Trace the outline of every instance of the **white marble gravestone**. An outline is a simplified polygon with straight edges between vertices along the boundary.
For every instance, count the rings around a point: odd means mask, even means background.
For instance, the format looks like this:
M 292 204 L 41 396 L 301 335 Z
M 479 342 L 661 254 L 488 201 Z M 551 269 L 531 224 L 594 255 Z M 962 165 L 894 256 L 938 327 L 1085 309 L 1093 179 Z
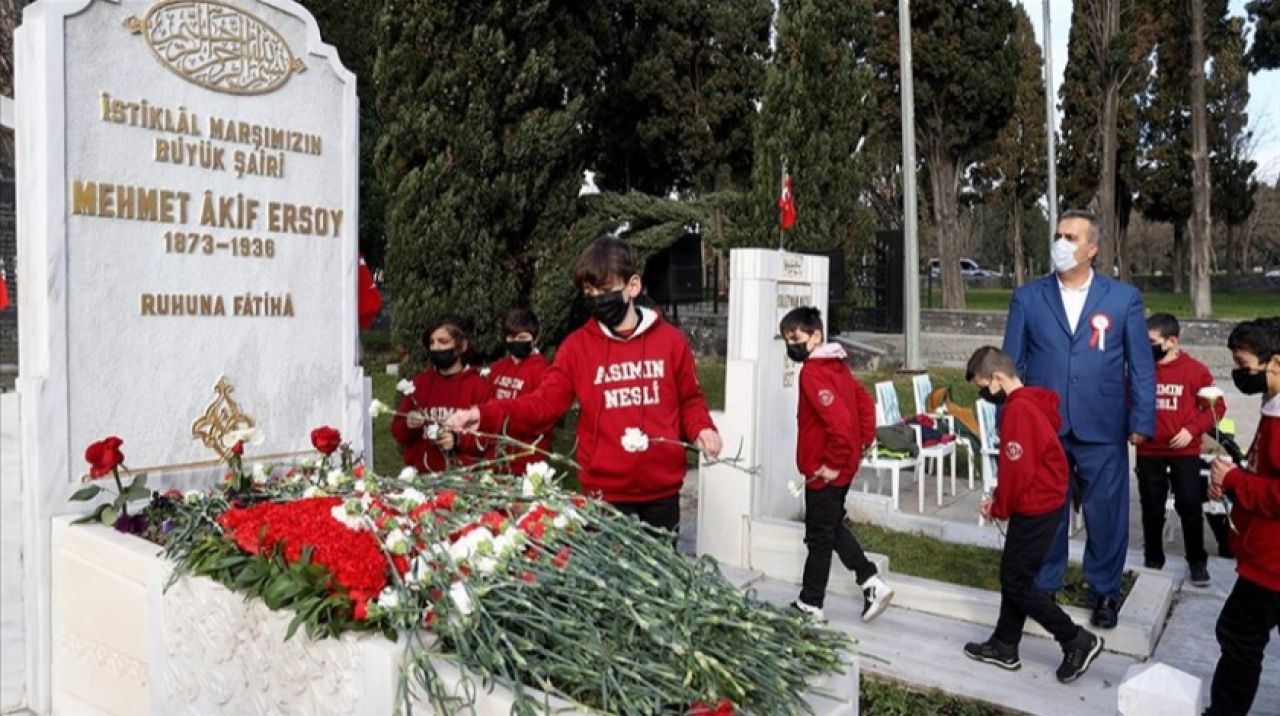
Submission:
M 356 360 L 358 122 L 355 80 L 320 36 L 314 18 L 289 0 L 42 0 L 27 8 L 16 34 L 17 181 L 18 185 L 21 458 L 27 707 L 45 713 L 50 704 L 49 542 L 50 516 L 84 508 L 67 502 L 85 474 L 84 448 L 109 434 L 121 437 L 128 467 L 177 483 L 210 482 L 219 471 L 213 437 L 224 428 L 257 425 L 267 438 L 250 456 L 296 459 L 310 451 L 309 430 L 323 424 L 336 426 L 358 450 L 367 444 L 367 382 Z
M 742 462 L 761 469 L 753 476 L 723 464 L 704 468 L 700 483 L 698 553 L 711 555 L 723 563 L 746 567 L 751 565 L 751 519 L 790 520 L 799 514 L 803 505 L 787 490 L 787 482 L 800 479 L 795 466 L 799 365 L 788 359 L 778 328 L 781 318 L 794 307 L 811 306 L 819 308 L 826 323 L 829 279 L 827 258 L 765 249 L 734 249 L 730 255 L 729 325 L 724 418 L 719 425 L 726 455 L 733 456 L 741 449 Z
M 1123 716 L 1197 716 L 1205 710 L 1205 684 L 1197 677 L 1160 662 L 1148 662 L 1131 666 L 1118 690 L 1118 711 Z

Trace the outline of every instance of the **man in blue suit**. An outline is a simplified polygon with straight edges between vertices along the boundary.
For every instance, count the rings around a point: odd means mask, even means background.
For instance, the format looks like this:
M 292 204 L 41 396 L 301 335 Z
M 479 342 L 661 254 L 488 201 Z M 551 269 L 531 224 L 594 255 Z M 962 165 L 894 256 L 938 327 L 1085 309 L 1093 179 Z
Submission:
M 1062 425 L 1060 433 L 1072 473 L 1072 489 L 1078 489 L 1088 535 L 1082 570 L 1096 601 L 1091 624 L 1105 629 L 1116 626 L 1122 572 L 1127 554 L 1129 505 L 1128 444 L 1140 444 L 1154 434 L 1155 404 L 1154 360 L 1149 342 L 1141 296 L 1138 289 L 1092 270 L 1101 239 L 1100 221 L 1093 212 L 1074 210 L 1061 214 L 1051 251 L 1054 273 L 1031 282 L 1013 292 L 1002 349 L 1013 358 L 1026 384 L 1048 388 L 1059 394 Z M 1037 579 L 1037 587 L 1053 593 L 1061 588 L 1066 566 L 1072 500 L 1068 500 L 1058 531 Z

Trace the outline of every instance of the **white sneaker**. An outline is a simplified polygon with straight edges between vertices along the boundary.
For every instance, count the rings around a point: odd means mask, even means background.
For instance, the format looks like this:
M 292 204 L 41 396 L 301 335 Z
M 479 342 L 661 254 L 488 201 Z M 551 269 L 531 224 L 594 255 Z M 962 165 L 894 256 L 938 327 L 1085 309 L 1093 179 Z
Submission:
M 822 608 L 811 606 L 797 599 L 791 603 L 791 607 L 796 610 L 815 621 L 821 623 L 825 623 L 825 619 Z
M 862 618 L 863 622 L 871 622 L 887 609 L 891 602 L 895 591 L 877 575 L 871 577 L 861 585 L 865 600 Z

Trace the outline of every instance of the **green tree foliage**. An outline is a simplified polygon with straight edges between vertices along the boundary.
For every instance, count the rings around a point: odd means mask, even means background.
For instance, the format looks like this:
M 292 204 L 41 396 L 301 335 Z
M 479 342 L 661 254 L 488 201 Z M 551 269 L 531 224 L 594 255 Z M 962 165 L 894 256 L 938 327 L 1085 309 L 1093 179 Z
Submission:
M 776 57 L 768 72 L 756 139 L 755 163 L 748 205 L 748 218 L 734 243 L 751 246 L 777 246 L 779 241 L 779 213 L 776 203 L 780 194 L 784 158 L 792 180 L 798 220 L 785 236 L 786 247 L 795 250 L 845 249 L 847 259 L 852 257 L 869 218 L 859 200 L 865 182 L 860 149 L 873 108 L 870 70 L 863 58 L 871 38 L 869 6 L 845 0 L 783 0 L 779 8 Z
M 916 133 L 918 146 L 929 173 L 934 220 L 942 271 L 943 305 L 947 308 L 963 308 L 964 293 L 959 266 L 959 191 L 970 164 L 990 156 L 993 142 L 1013 113 L 1019 72 L 1019 51 L 1013 39 L 1017 19 L 1009 0 L 975 0 L 961 4 L 947 0 L 928 0 L 911 4 Z M 878 87 L 896 92 L 899 80 L 896 0 L 875 0 L 877 41 L 875 54 L 881 77 Z M 889 105 L 891 94 L 881 94 L 881 106 Z
M 597 183 L 603 190 L 644 192 L 659 196 L 691 189 L 703 192 L 745 187 L 751 172 L 755 115 L 763 85 L 773 7 L 770 0 L 721 0 L 711 3 L 694 0 L 596 0 L 604 11 L 608 41 L 601 49 L 598 91 L 594 93 L 591 123 L 594 150 L 591 165 L 597 172 Z
M 1250 66 L 1253 72 L 1257 72 L 1268 69 L 1280 69 L 1280 0 L 1252 0 L 1245 6 L 1251 20 L 1255 23 L 1253 45 L 1249 55 Z
M 528 300 L 536 258 L 532 247 L 547 244 L 571 230 L 584 161 L 581 136 L 591 64 L 581 59 L 594 53 L 592 6 L 530 2 L 500 3 L 448 3 L 389 0 L 377 23 L 379 51 L 374 71 L 382 130 L 376 153 L 378 178 L 387 196 L 387 273 L 394 290 L 391 301 L 393 336 L 397 343 L 420 353 L 422 326 L 445 311 L 473 316 L 478 330 L 472 345 L 483 353 L 493 351 L 501 340 L 499 322 L 507 310 Z
M 1028 15 L 1022 6 L 1017 6 L 1014 39 L 1020 59 L 1014 113 L 998 136 L 993 158 L 985 163 L 985 170 L 996 175 L 998 195 L 1009 213 L 1011 252 L 1016 284 L 1021 285 L 1026 277 L 1026 264 L 1022 232 L 1023 214 L 1030 210 L 1045 192 L 1047 181 L 1045 142 L 1046 130 L 1043 73 L 1043 57 Z
M 386 245 L 384 231 L 385 196 L 374 167 L 374 153 L 380 129 L 375 100 L 374 62 L 377 52 L 377 35 L 369 30 L 370 23 L 382 10 L 385 0 L 370 0 L 355 4 L 348 0 L 303 0 L 302 4 L 315 16 L 324 40 L 334 45 L 344 66 L 356 76 L 358 93 L 360 97 L 359 119 L 360 123 L 359 166 L 359 247 L 370 266 L 383 266 Z
M 1237 271 L 1246 271 L 1240 227 L 1247 222 L 1254 210 L 1258 183 L 1253 176 L 1258 164 L 1250 158 L 1252 134 L 1248 127 L 1247 107 L 1249 99 L 1245 28 L 1243 17 L 1232 17 L 1227 22 L 1221 48 L 1214 57 L 1212 74 L 1208 87 L 1210 120 L 1209 129 L 1214 218 L 1221 221 L 1227 228 L 1227 260 L 1219 262 L 1222 267 Z
M 1062 208 L 1083 208 L 1089 206 L 1097 192 L 1098 182 L 1099 135 L 1097 131 L 1101 88 L 1096 68 L 1089 62 L 1088 49 L 1085 37 L 1088 31 L 1081 8 L 1074 6 L 1068 38 L 1068 54 L 1063 81 L 1059 89 L 1060 120 L 1057 153 L 1058 168 L 1057 185 Z

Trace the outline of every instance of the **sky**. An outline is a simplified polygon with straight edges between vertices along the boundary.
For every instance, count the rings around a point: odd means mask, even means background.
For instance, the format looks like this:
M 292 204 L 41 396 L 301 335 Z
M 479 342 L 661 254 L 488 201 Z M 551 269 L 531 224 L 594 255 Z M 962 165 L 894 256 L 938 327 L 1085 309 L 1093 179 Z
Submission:
M 1280 71 L 1268 70 L 1250 76 L 1250 101 L 1248 108 L 1250 126 L 1255 135 L 1256 147 L 1254 159 L 1258 162 L 1257 176 L 1262 180 L 1273 182 L 1280 178 Z M 1067 45 L 1072 9 L 1072 0 L 1026 0 L 1018 3 L 1025 7 L 1043 48 L 1044 3 L 1049 2 L 1054 90 L 1055 100 L 1062 81 L 1067 57 Z M 1243 16 L 1246 0 L 1229 0 L 1230 14 Z

